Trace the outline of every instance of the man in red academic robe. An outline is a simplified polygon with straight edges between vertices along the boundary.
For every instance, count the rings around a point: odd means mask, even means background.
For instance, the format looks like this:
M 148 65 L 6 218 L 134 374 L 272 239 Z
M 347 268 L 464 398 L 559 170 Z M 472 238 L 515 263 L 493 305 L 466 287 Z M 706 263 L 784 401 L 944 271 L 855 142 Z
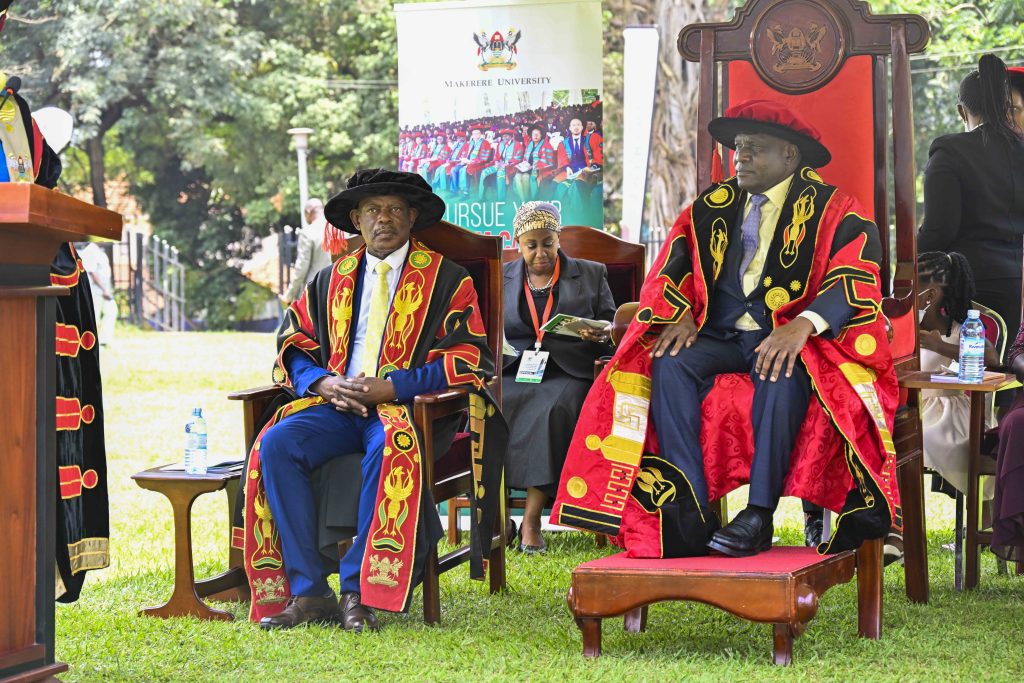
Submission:
M 418 162 L 417 171 L 423 178 L 429 182 L 433 171 L 439 166 L 443 165 L 451 157 L 452 149 L 447 140 L 447 136 L 443 130 L 439 129 L 435 131 L 435 139 L 430 150 L 430 155 Z
M 525 147 L 522 160 L 517 166 L 517 172 L 513 179 L 518 201 L 523 202 L 530 200 L 536 200 L 542 198 L 542 190 L 546 195 L 546 186 L 551 176 L 555 171 L 556 153 L 545 135 L 545 128 L 538 124 L 530 125 L 529 140 Z
M 500 131 L 501 138 L 497 145 L 493 163 L 481 170 L 477 196 L 478 201 L 482 201 L 484 197 L 485 185 L 488 178 L 493 175 L 495 176 L 495 190 L 498 201 L 505 201 L 507 188 L 516 172 L 516 165 L 523 161 L 524 149 L 521 143 L 514 139 L 514 131 L 510 128 L 505 128 Z
M 755 100 L 734 106 L 708 126 L 715 140 L 735 150 L 736 176 L 705 190 L 678 218 L 642 289 L 639 311 L 613 358 L 591 390 L 574 435 L 553 512 L 553 522 L 614 534 L 633 557 L 694 556 L 714 552 L 745 557 L 771 548 L 774 511 L 781 495 L 792 495 L 842 512 L 830 544 L 819 546 L 821 553 L 857 547 L 863 539 L 882 537 L 899 516 L 892 431 L 898 391 L 880 308 L 880 244 L 877 230 L 853 198 L 825 183 L 814 170 L 832 158 L 815 129 L 780 103 Z M 708 503 L 750 479 L 749 505 L 722 529 Z
M 429 551 L 441 536 L 441 526 L 422 472 L 422 436 L 413 421 L 412 406 L 415 396 L 459 386 L 469 387 L 474 456 L 481 462 L 474 500 L 476 526 L 470 560 L 471 577 L 481 578 L 499 501 L 492 492 L 499 490 L 507 431 L 484 386 L 495 371 L 472 280 L 464 268 L 415 239 L 415 232 L 435 224 L 444 214 L 445 204 L 419 175 L 374 168 L 358 171 L 324 209 L 327 220 L 341 230 L 364 237 L 365 246 L 318 273 L 288 309 L 278 333 L 278 359 L 273 380 L 293 398 L 276 412 L 251 448 L 246 464 L 243 553 L 252 592 L 250 618 L 266 629 L 290 628 L 314 621 L 337 621 L 348 631 L 376 630 L 379 624 L 371 608 L 405 611 L 415 586 L 422 578 Z M 318 543 L 314 471 L 330 463 L 346 464 L 355 471 L 332 491 L 332 504 L 343 504 L 354 534 L 353 543 L 337 563 L 325 559 Z M 436 422 L 433 442 L 439 453 L 446 453 L 457 425 Z M 326 579 L 333 569 L 340 571 L 341 605 Z
M 469 195 L 473 181 L 479 178 L 479 174 L 490 162 L 493 156 L 493 148 L 491 144 L 484 136 L 485 124 L 475 124 L 470 127 L 470 138 L 461 158 L 451 174 L 453 179 L 452 189 L 461 193 L 465 196 Z

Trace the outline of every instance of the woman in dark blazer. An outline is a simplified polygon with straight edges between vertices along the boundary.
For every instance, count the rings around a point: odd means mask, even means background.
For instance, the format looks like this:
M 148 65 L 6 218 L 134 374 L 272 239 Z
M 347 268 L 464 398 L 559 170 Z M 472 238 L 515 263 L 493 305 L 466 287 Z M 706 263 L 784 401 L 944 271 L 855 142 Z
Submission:
M 523 524 L 520 530 L 520 550 L 529 554 L 546 550 L 541 533 L 541 513 L 549 497 L 554 497 L 569 444 L 584 400 L 593 381 L 595 359 L 609 352 L 607 331 L 583 332 L 584 339 L 549 333 L 537 334 L 546 321 L 559 313 L 596 320 L 611 321 L 616 310 L 603 264 L 569 257 L 559 251 L 560 213 L 552 203 L 528 201 L 519 208 L 513 223 L 515 238 L 522 257 L 504 265 L 504 335 L 507 343 L 503 360 L 502 389 L 503 412 L 510 426 L 510 441 L 506 467 L 506 484 L 512 488 L 528 490 Z M 537 348 L 549 354 L 540 383 L 516 381 L 522 364 Z
M 965 255 L 975 274 L 977 301 L 993 309 L 1002 316 L 1009 330 L 1019 329 L 1021 318 L 1022 240 L 1024 236 L 1024 144 L 1020 127 L 1010 114 L 1012 101 L 1007 70 L 1000 58 L 984 54 L 978 67 L 961 81 L 957 108 L 968 132 L 942 136 L 933 141 L 924 175 L 924 218 L 918 234 L 918 251 L 956 251 Z

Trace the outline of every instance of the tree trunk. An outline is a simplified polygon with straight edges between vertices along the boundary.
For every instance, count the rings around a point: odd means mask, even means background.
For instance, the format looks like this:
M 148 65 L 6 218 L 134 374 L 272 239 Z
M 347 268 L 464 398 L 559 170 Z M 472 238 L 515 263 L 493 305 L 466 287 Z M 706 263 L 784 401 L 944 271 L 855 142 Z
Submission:
M 645 213 L 649 226 L 669 228 L 683 207 L 697 195 L 695 154 L 698 89 L 698 65 L 684 61 L 677 51 L 677 37 L 680 30 L 690 23 L 720 21 L 724 19 L 726 7 L 725 0 L 624 0 L 625 24 L 657 24 L 660 34 L 660 46 L 658 62 L 658 79 L 655 100 L 647 185 L 649 196 Z
M 93 197 L 93 202 L 96 206 L 106 208 L 107 204 L 105 193 L 105 168 L 103 136 L 99 134 L 86 141 L 85 146 L 89 160 L 90 172 L 90 181 Z

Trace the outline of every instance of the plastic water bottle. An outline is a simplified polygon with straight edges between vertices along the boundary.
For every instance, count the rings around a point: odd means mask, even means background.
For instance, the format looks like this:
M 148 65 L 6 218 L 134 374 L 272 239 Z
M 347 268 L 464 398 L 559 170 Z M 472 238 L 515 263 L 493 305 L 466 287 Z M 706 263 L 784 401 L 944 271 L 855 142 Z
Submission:
M 980 319 L 979 310 L 968 310 L 968 318 L 962 325 L 960 332 L 959 367 L 958 378 L 960 382 L 969 383 L 979 383 L 983 381 L 984 373 L 984 359 L 986 338 L 984 325 Z
M 185 469 L 187 474 L 206 475 L 208 466 L 207 453 L 207 425 L 200 408 L 193 408 L 192 415 L 185 427 Z

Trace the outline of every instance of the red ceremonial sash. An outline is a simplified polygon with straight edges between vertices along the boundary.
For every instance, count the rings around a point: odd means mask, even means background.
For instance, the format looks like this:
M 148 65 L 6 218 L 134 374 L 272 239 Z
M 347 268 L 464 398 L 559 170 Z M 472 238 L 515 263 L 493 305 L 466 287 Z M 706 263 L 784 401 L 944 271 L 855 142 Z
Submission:
M 384 428 L 385 446 L 381 475 L 374 509 L 378 512 L 371 525 L 361 571 L 361 601 L 368 606 L 393 611 L 403 610 L 411 588 L 422 488 L 421 445 L 407 408 L 397 404 L 380 404 L 376 413 Z M 261 431 L 252 448 L 247 469 L 243 543 L 245 566 L 252 592 L 251 621 L 281 612 L 290 596 L 277 529 L 266 500 L 260 458 L 260 445 L 267 430 L 285 417 L 324 401 L 319 397 L 305 397 L 283 405 Z M 409 367 L 416 344 L 420 337 L 443 257 L 414 239 L 395 294 L 382 341 L 378 375 Z M 355 278 L 365 247 L 335 264 L 327 292 L 326 312 L 331 346 L 328 369 L 342 374 L 346 368 Z M 299 329 L 285 330 L 275 378 L 286 386 L 290 385 L 282 360 L 285 349 L 293 346 L 314 355 L 320 346 L 307 331 L 316 329 L 308 311 L 308 289 L 291 307 L 299 322 Z
M 857 509 L 843 509 L 833 541 L 841 545 L 857 532 L 857 524 L 845 525 L 847 516 L 877 509 L 899 526 L 900 514 L 892 433 L 898 390 L 880 308 L 879 264 L 863 257 L 867 236 L 861 233 L 831 257 L 828 252 L 839 223 L 858 210 L 855 201 L 830 189 L 808 168 L 795 179 L 788 200 L 795 200 L 779 219 L 790 221 L 788 229 L 778 231 L 768 259 L 779 261 L 774 281 L 766 283 L 765 301 L 777 326 L 792 321 L 816 294 L 840 286 L 856 313 L 833 340 L 812 336 L 800 354 L 820 404 L 813 401 L 798 437 L 783 495 L 800 496 L 839 510 L 849 491 L 856 489 L 865 503 Z M 660 453 L 653 424 L 648 421 L 651 385 L 652 324 L 674 322 L 689 310 L 700 328 L 707 320 L 708 296 L 721 269 L 729 212 L 737 211 L 739 194 L 733 179 L 706 191 L 680 215 L 642 288 L 639 311 L 612 359 L 591 388 L 571 442 L 551 518 L 554 523 L 616 535 L 633 557 L 663 557 L 661 511 L 648 512 L 631 493 L 645 460 Z M 710 502 L 738 486 L 749 471 L 752 443 L 749 411 L 730 411 L 733 442 L 726 448 L 720 446 L 723 407 L 736 398 L 715 388 L 705 401 L 701 440 Z M 672 260 L 685 251 L 693 267 L 684 273 L 670 268 Z M 780 275 L 795 272 L 791 280 Z

